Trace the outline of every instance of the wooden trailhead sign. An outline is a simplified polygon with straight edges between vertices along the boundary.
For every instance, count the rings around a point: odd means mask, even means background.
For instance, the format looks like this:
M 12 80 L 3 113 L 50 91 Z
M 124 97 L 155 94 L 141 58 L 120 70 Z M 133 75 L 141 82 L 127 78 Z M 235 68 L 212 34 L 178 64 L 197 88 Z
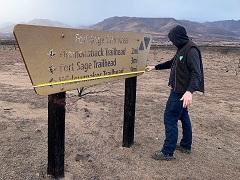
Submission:
M 151 37 L 147 36 L 142 33 L 120 32 L 106 32 L 65 28 L 41 26 L 25 25 L 15 25 L 14 32 L 17 41 L 26 67 L 33 86 L 37 94 L 42 95 L 48 95 L 48 164 L 47 173 L 55 178 L 59 178 L 64 177 L 65 138 L 65 133 L 66 91 L 110 81 L 124 78 L 125 82 L 123 136 L 122 146 L 128 148 L 132 146 L 134 142 L 134 135 L 135 113 L 136 96 L 137 76 L 145 72 L 146 62 L 151 43 Z
M 20 24 L 15 26 L 14 30 L 14 34 L 18 43 L 30 78 L 33 86 L 37 94 L 42 95 L 46 95 L 58 93 L 105 82 L 122 78 L 130 78 L 144 73 L 145 71 L 147 57 L 150 47 L 151 41 L 151 37 L 142 33 L 122 32 L 105 32 L 90 30 L 86 30 L 65 28 L 41 26 L 25 25 Z

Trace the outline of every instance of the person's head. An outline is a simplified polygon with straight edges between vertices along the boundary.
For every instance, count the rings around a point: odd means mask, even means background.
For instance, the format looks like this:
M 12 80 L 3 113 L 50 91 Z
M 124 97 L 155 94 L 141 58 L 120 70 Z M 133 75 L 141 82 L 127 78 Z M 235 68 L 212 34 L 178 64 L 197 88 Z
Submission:
M 189 40 L 189 38 L 187 34 L 186 30 L 183 26 L 177 25 L 177 26 L 171 29 L 168 35 L 169 40 L 178 48 L 180 48 L 184 46 Z

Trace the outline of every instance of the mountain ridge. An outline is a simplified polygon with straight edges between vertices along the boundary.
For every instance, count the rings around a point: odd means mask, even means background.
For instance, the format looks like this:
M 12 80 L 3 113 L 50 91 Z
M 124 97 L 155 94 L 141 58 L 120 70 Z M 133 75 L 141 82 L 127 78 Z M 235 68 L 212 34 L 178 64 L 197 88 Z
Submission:
M 181 25 L 186 28 L 188 33 L 191 37 L 197 41 L 208 41 L 206 40 L 215 41 L 236 41 L 240 42 L 240 20 L 228 20 L 209 22 L 205 22 L 203 23 L 186 20 L 177 20 L 173 18 L 148 18 L 126 17 L 118 17 L 114 17 L 108 18 L 92 26 L 91 28 L 99 30 L 110 31 L 123 31 L 144 32 L 150 34 L 152 34 L 155 41 L 167 41 L 167 35 L 171 28 L 175 27 L 177 25 Z
M 84 26 L 72 27 L 66 24 L 57 21 L 53 21 L 48 19 L 34 19 L 30 21 L 25 23 L 26 24 L 39 25 L 61 27 L 80 28 L 87 29 L 91 29 L 105 31 L 122 31 L 141 32 L 146 33 L 152 35 L 155 42 L 163 43 L 168 41 L 167 35 L 170 29 L 177 25 L 181 25 L 185 27 L 189 35 L 193 39 L 198 42 L 219 42 L 223 41 L 232 42 L 240 42 L 240 20 L 227 20 L 208 22 L 198 22 L 187 20 L 178 20 L 174 18 L 155 18 L 141 17 L 115 16 L 113 17 L 107 18 L 102 21 L 95 24 L 91 26 Z M 13 28 L 15 24 L 7 23 L 6 22 L 6 26 L 0 26 L 0 38 L 13 38 L 12 33 Z

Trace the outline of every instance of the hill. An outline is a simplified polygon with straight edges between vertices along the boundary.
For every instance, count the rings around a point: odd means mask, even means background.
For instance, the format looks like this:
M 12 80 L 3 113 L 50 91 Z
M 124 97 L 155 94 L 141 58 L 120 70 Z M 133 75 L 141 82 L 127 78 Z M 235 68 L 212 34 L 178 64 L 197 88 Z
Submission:
M 124 31 L 143 32 L 148 33 L 153 35 L 155 41 L 160 41 L 167 42 L 167 35 L 170 29 L 177 25 L 181 25 L 187 28 L 188 33 L 191 37 L 197 41 L 203 42 L 207 41 L 212 42 L 227 41 L 235 41 L 240 42 L 240 21 L 231 20 L 202 23 L 185 20 L 177 20 L 173 18 L 149 18 L 127 17 L 112 17 L 104 20 L 90 27 L 97 30 L 112 31 Z
M 106 31 L 123 31 L 140 32 L 147 33 L 152 35 L 155 42 L 160 43 L 164 43 L 169 44 L 168 40 L 167 35 L 171 28 L 177 25 L 181 25 L 187 28 L 189 36 L 199 43 L 216 44 L 240 44 L 240 20 L 229 20 L 210 22 L 201 23 L 187 20 L 179 20 L 172 18 L 158 18 L 124 17 L 110 17 L 94 25 L 86 27 L 87 26 L 82 26 L 76 27 L 82 29 L 92 29 Z M 57 21 L 54 21 L 46 19 L 35 19 L 25 23 L 27 24 L 48 26 L 63 27 L 70 27 L 70 26 Z M 0 39 L 9 39 L 13 38 L 12 32 L 13 30 L 14 24 L 8 23 L 7 24 L 0 26 Z
M 34 19 L 28 22 L 24 23 L 21 24 L 39 25 L 45 26 L 62 27 L 68 27 L 70 26 L 57 21 L 54 21 L 46 19 Z M 0 26 L 0 39 L 12 39 L 14 38 L 13 33 L 12 34 L 15 24 L 13 23 L 6 23 L 8 24 L 4 24 Z

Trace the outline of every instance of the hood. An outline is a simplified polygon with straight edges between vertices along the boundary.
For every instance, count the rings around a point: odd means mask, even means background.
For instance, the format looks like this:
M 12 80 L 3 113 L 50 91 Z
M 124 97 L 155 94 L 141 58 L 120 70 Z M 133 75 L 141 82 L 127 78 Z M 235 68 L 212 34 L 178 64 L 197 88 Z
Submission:
M 183 26 L 177 25 L 177 26 L 170 30 L 169 34 L 168 35 L 169 40 L 179 49 L 185 45 L 189 40 L 189 36 L 188 38 L 186 30 Z

